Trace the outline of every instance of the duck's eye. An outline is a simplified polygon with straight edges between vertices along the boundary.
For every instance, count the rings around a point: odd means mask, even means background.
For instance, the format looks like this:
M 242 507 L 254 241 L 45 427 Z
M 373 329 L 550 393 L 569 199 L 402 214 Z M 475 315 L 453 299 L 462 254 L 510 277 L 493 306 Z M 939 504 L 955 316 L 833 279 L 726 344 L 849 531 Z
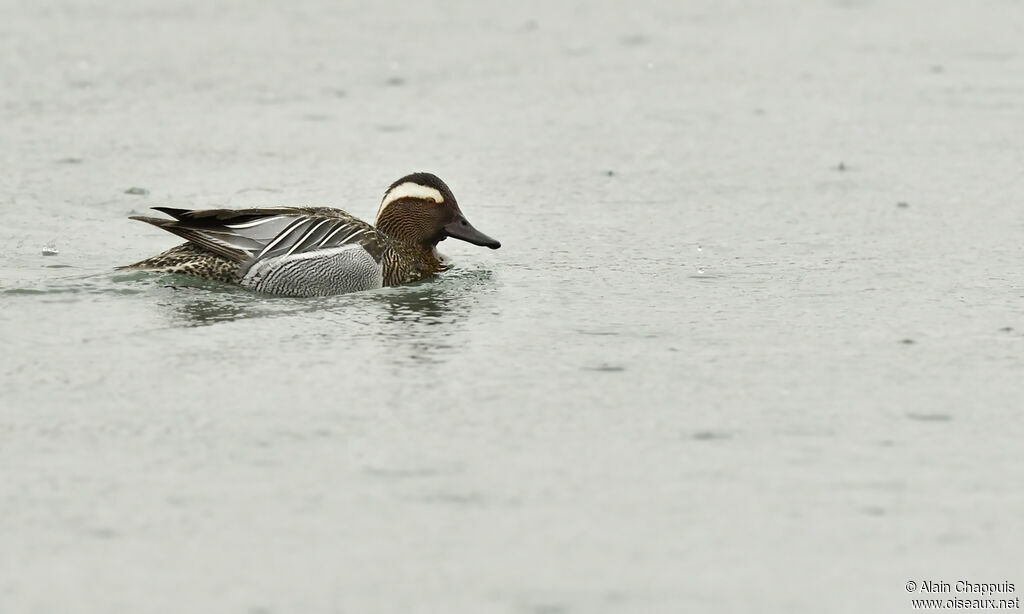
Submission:
M 466 220 L 464 219 L 463 219 L 460 221 L 460 225 L 463 226 L 467 226 L 468 224 Z

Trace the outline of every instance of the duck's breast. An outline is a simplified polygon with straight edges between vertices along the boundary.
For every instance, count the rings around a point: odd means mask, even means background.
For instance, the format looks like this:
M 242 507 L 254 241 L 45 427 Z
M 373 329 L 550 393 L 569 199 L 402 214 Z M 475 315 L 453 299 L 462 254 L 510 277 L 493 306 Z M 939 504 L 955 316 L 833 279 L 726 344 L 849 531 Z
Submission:
M 377 288 L 383 285 L 383 266 L 361 244 L 353 243 L 333 248 L 260 259 L 253 262 L 239 282 L 243 286 L 259 292 L 290 296 L 324 296 Z

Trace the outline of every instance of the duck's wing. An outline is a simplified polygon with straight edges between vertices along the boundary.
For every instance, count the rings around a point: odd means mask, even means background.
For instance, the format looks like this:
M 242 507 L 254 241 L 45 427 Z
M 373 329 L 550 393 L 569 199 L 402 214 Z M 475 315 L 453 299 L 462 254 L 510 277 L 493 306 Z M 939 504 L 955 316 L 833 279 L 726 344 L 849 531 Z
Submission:
M 372 226 L 340 210 L 323 208 L 282 208 L 190 210 L 156 206 L 155 210 L 165 213 L 175 219 L 166 219 L 138 216 L 130 218 L 149 223 L 175 234 L 191 242 L 248 268 L 257 261 L 282 256 L 305 254 L 358 243 L 379 262 L 380 251 L 375 230 Z

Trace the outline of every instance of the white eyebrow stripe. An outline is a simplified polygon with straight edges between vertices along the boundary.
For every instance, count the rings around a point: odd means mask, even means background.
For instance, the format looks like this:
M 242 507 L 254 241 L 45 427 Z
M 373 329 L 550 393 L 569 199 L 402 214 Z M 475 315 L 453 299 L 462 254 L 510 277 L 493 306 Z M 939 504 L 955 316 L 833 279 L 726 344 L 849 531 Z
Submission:
M 251 222 L 235 224 L 225 224 L 225 227 L 233 229 L 242 229 L 254 227 L 266 223 L 281 219 L 282 216 L 279 215 L 275 216 L 262 218 Z
M 300 226 L 308 221 L 308 218 L 304 217 L 300 217 L 282 232 L 272 241 L 257 254 L 256 259 L 261 258 L 275 246 L 283 240 Z
M 305 232 L 301 238 L 289 249 L 285 256 L 290 256 L 294 252 L 321 226 L 331 221 L 327 219 L 323 219 Z
M 439 190 L 413 182 L 406 182 L 396 186 L 388 191 L 385 195 L 379 210 L 381 211 L 388 205 L 397 200 L 404 198 L 414 198 L 430 200 L 440 204 L 444 202 L 444 198 Z

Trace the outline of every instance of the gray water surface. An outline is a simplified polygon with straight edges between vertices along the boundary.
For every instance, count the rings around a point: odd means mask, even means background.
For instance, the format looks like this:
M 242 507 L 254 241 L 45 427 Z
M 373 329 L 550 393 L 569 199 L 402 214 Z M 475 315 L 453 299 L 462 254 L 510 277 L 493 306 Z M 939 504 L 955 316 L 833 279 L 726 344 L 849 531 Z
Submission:
M 1024 159 L 1024 7 L 1016 2 L 528 2 L 496 8 L 473 3 L 68 2 L 0 2 L 0 587 L 0 612 L 478 613 L 901 612 L 910 610 L 907 579 L 1024 583 L 1022 470 Z M 154 206 L 332 205 L 371 221 L 387 184 L 416 169 L 445 178 L 474 226 L 503 242 L 496 252 L 449 240 L 439 246 L 456 268 L 435 281 L 320 300 L 272 298 L 175 277 L 113 270 L 176 244 L 168 233 L 127 219 Z

